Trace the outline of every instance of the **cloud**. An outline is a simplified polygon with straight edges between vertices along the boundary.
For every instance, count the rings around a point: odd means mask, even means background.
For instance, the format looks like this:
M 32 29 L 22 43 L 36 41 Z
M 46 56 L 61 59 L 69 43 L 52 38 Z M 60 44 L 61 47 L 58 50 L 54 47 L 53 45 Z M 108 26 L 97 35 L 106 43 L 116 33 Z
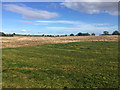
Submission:
M 55 32 L 53 31 L 58 32 L 60 31 L 70 33 L 75 33 L 76 31 L 76 33 L 80 32 L 84 33 L 88 32 L 89 33 L 93 33 L 93 32 L 97 34 L 100 34 L 104 32 L 102 31 L 109 31 L 111 33 L 115 30 L 118 30 L 116 29 L 117 27 L 118 26 L 104 27 L 97 27 L 91 26 L 87 27 L 83 26 L 84 27 L 47 27 L 45 28 L 51 31 L 51 32 Z
M 58 21 L 37 21 L 35 22 L 44 23 L 55 23 L 68 24 L 80 24 L 80 22 L 74 21 L 61 20 L 56 20 Z
M 35 22 L 29 21 L 21 20 L 18 22 L 27 23 L 33 23 Z
M 86 33 L 86 32 L 90 33 L 94 33 L 93 32 L 98 35 L 99 34 L 103 33 L 103 31 L 109 31 L 109 33 L 111 33 L 115 30 L 118 30 L 118 26 L 117 25 L 113 25 L 108 23 L 90 23 L 78 21 L 61 20 L 54 20 L 56 21 L 52 20 L 47 21 L 49 20 L 44 20 L 40 21 L 34 21 L 34 24 L 43 25 L 47 25 L 40 30 L 44 30 L 44 32 L 48 33 L 48 32 L 52 34 L 61 34 L 76 33 L 81 32 Z M 56 27 L 54 24 L 54 23 L 58 23 L 59 25 L 59 27 Z M 65 24 L 70 24 L 70 25 L 69 27 L 64 25 Z M 53 24 L 53 25 L 49 25 L 49 24 Z M 23 31 L 24 33 L 24 30 Z
M 22 29 L 21 32 L 26 32 L 26 30 L 24 29 Z
M 119 2 L 119 0 L 65 0 L 65 2 Z
M 94 14 L 105 13 L 116 16 L 118 15 L 118 3 L 116 2 L 65 2 L 61 3 L 61 5 L 66 7 L 69 8 L 70 8 L 77 11 L 89 14 Z M 98 0 L 96 1 L 100 1 L 102 0 Z M 83 0 L 85 1 L 87 0 Z
M 111 33 L 115 30 L 119 29 L 118 28 L 118 26 L 106 24 L 96 24 L 98 23 L 94 24 L 82 23 L 80 24 L 75 26 L 67 27 L 46 27 L 46 29 L 52 31 L 50 32 L 54 31 L 52 32 L 57 31 L 59 31 L 57 32 L 61 31 L 69 33 L 73 33 L 76 32 L 76 33 L 80 32 L 84 32 L 93 33 L 93 32 L 97 34 L 99 34 L 103 32 L 104 31 L 109 31 Z
M 44 21 L 36 21 L 35 20 L 36 24 L 40 25 L 38 24 L 42 25 L 41 24 L 49 25 L 50 23 L 54 23 L 67 24 L 78 25 L 82 25 L 80 26 L 84 25 L 88 24 L 87 23 L 79 21 L 74 21 L 66 20 L 62 20 L 50 21 L 51 20 L 47 21 L 46 20 Z M 93 25 L 98 26 L 109 26 L 111 24 L 105 23 L 93 23 Z
M 100 24 L 95 24 L 93 25 L 100 26 L 107 26 L 111 24 L 105 23 L 98 23 Z
M 81 27 L 46 27 L 47 29 L 49 29 L 49 30 L 67 30 L 67 31 L 78 31 L 78 30 L 83 32 L 89 32 L 95 30 L 98 31 L 98 30 L 106 30 L 108 31 L 117 27 L 112 26 L 112 27 L 96 27 L 91 25 L 86 25 Z M 86 27 L 87 26 L 87 27 Z
M 7 4 L 2 5 L 4 6 L 6 10 L 20 14 L 24 17 L 22 18 L 31 19 L 47 19 L 54 18 L 60 16 L 58 14 L 54 12 L 50 12 L 41 10 L 34 9 L 29 7 L 27 7 L 23 5 Z

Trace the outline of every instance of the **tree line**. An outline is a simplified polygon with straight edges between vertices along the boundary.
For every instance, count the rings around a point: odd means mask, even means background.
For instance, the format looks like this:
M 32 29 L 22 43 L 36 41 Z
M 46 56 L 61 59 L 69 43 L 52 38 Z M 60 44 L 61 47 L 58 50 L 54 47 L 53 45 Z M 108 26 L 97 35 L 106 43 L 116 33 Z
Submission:
M 10 37 L 15 36 L 35 36 L 48 37 L 57 37 L 70 36 L 91 36 L 89 35 L 95 36 L 95 33 L 90 34 L 88 33 L 82 33 L 80 32 L 75 35 L 71 33 L 70 35 L 43 35 L 45 34 L 41 35 L 29 35 L 15 34 L 16 33 L 10 34 L 5 34 L 4 32 L 0 32 L 0 36 L 12 36 Z M 110 33 L 108 31 L 104 31 L 103 34 L 100 35 L 120 35 L 120 32 L 116 30 L 115 31 L 114 30 L 112 34 L 108 34 Z

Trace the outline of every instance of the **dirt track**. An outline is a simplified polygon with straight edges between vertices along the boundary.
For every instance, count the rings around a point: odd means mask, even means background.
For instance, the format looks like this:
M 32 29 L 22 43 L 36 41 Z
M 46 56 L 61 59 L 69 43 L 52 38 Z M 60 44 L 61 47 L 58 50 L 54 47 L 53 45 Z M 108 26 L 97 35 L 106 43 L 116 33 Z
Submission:
M 112 36 L 114 35 L 109 35 L 111 36 L 75 36 L 61 37 L 27 37 L 23 36 L 25 37 L 21 36 L 7 37 L 0 37 L 2 40 L 1 39 L 2 43 L 2 48 L 6 48 L 19 47 L 28 46 L 39 45 L 49 43 L 66 43 L 70 42 L 83 41 L 118 41 L 118 36 L 116 35 Z

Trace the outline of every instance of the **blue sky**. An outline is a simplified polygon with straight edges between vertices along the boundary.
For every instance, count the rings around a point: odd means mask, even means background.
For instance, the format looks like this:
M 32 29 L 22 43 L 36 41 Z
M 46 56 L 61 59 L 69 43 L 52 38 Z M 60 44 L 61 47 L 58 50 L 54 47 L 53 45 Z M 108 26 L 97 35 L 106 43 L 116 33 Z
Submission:
M 50 34 L 54 35 L 61 34 L 67 34 L 69 35 L 70 33 L 77 34 L 78 32 L 82 32 L 87 33 L 85 32 L 99 34 L 103 33 L 103 31 L 109 31 L 111 34 L 114 30 L 118 30 L 118 16 L 117 3 L 102 3 L 98 2 L 98 3 L 93 2 L 93 3 L 88 2 L 84 3 L 78 2 L 70 3 L 72 2 L 27 2 L 5 3 L 6 2 L 2 3 L 2 31 L 6 33 L 10 33 L 29 34 Z

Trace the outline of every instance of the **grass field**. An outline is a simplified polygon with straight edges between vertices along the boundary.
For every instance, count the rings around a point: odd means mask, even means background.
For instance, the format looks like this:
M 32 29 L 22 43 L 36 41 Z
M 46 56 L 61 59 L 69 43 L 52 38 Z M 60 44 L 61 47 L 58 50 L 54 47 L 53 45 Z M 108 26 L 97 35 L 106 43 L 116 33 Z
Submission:
M 37 46 L 28 47 L 10 48 L 5 48 L 1 50 L 3 50 L 2 57 L 3 67 L 2 65 L 3 73 L 3 88 L 66 88 L 64 87 L 71 88 L 84 88 L 88 87 L 99 88 L 117 88 L 118 86 L 118 43 L 116 42 L 72 42 L 74 43 L 62 44 L 48 44 Z

